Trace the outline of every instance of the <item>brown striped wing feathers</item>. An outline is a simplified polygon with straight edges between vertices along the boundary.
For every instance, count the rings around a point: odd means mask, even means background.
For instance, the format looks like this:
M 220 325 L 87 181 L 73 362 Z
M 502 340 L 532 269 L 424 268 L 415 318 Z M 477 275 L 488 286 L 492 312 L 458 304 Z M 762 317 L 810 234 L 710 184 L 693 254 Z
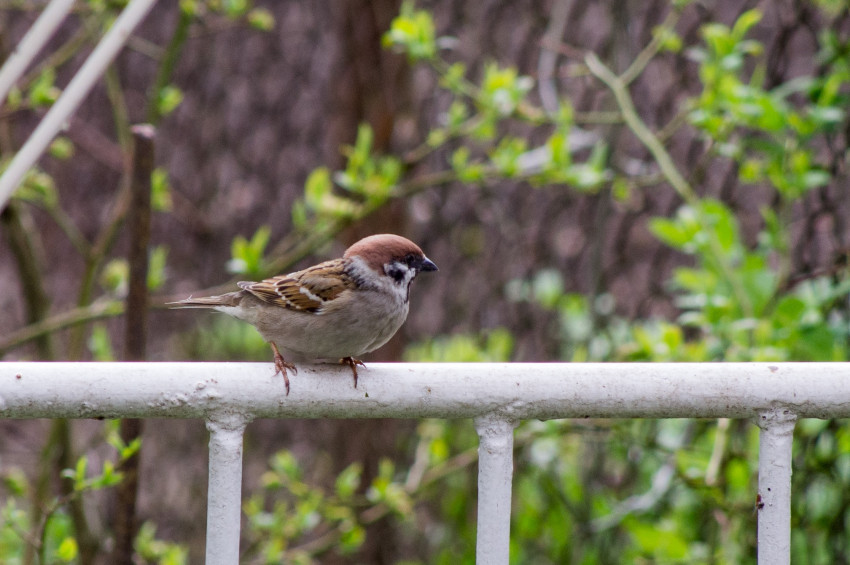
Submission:
M 258 282 L 239 282 L 238 286 L 264 301 L 288 309 L 316 313 L 320 313 L 325 305 L 336 298 L 342 293 L 355 287 L 354 279 L 346 272 L 346 262 L 343 258 L 322 263 L 304 270 L 286 275 L 281 275 Z

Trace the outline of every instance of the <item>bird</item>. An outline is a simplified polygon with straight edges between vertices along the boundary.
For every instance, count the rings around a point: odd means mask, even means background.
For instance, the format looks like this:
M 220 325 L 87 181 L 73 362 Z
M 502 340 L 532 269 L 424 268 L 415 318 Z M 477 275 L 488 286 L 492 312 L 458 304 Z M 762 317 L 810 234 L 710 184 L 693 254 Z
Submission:
M 408 315 L 411 283 L 420 272 L 438 271 L 438 267 L 410 240 L 396 234 L 378 234 L 363 238 L 349 247 L 340 258 L 326 261 L 299 271 L 273 277 L 256 282 L 244 281 L 236 283 L 240 290 L 220 295 L 185 299 L 169 303 L 174 308 L 211 308 L 253 325 L 272 349 L 276 374 L 283 374 L 287 397 L 290 391 L 288 370 L 297 375 L 297 369 L 293 362 L 337 359 L 351 368 L 356 389 L 358 378 L 357 365 L 366 367 L 359 357 L 384 345 L 401 327 Z

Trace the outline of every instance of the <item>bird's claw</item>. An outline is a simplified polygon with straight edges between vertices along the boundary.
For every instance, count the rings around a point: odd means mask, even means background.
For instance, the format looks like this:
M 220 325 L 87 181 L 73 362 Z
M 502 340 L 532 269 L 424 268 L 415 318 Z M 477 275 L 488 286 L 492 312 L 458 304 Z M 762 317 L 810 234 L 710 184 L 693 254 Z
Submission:
M 365 363 L 358 359 L 349 356 L 342 359 L 340 361 L 341 364 L 347 364 L 351 369 L 353 373 L 354 383 L 354 388 L 357 388 L 358 378 L 358 373 L 356 367 L 358 365 L 366 367 Z
M 295 365 L 286 361 L 285 360 L 274 343 L 270 343 L 273 350 L 274 356 L 275 375 L 282 374 L 284 380 L 286 391 L 286 396 L 288 396 L 290 391 L 290 384 L 287 370 L 291 370 L 293 374 L 297 374 L 297 369 Z

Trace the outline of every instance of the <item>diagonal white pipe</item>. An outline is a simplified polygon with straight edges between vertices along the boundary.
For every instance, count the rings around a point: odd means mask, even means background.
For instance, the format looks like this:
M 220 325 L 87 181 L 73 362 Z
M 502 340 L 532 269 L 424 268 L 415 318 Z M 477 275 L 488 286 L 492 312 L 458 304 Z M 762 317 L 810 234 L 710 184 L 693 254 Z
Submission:
M 33 59 L 51 37 L 64 19 L 74 4 L 74 0 L 52 0 L 24 37 L 6 60 L 0 70 L 0 105 L 4 101 L 8 93 Z
M 16 155 L 0 178 L 0 210 L 2 210 L 26 173 L 44 153 L 50 143 L 102 75 L 128 39 L 132 32 L 155 4 L 157 0 L 131 0 L 112 26 L 68 85 L 62 95 L 48 112 L 24 145 Z

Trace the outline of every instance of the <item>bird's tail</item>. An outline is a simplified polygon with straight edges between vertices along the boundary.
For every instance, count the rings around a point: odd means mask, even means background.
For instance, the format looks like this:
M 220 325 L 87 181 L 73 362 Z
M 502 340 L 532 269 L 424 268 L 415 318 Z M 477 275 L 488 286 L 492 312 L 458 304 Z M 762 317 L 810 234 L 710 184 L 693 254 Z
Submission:
M 196 298 L 190 297 L 181 301 L 166 303 L 172 308 L 214 308 L 224 306 L 237 306 L 241 297 L 241 292 L 235 292 L 222 295 Z

